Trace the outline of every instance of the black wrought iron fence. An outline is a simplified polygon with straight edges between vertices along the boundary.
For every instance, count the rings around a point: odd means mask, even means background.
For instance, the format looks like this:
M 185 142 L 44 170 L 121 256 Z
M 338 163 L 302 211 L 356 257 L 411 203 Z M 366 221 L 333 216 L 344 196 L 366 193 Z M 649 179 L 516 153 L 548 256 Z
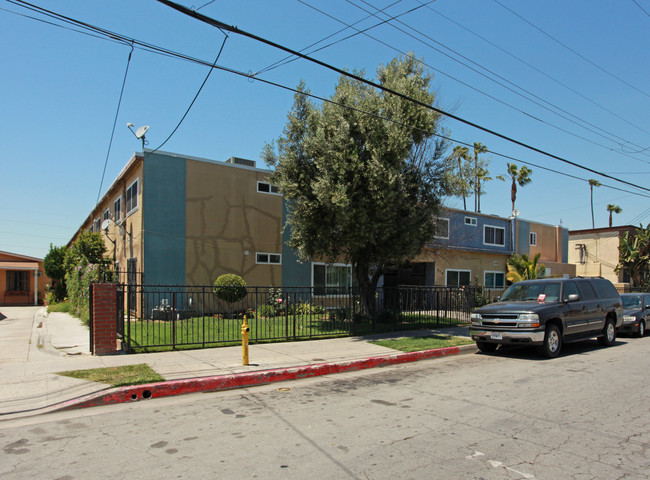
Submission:
M 196 348 L 226 345 L 239 343 L 242 321 L 245 315 L 250 328 L 249 342 L 254 343 L 318 338 L 467 324 L 472 309 L 489 301 L 490 296 L 501 292 L 487 292 L 479 287 L 401 287 L 379 288 L 373 302 L 374 316 L 363 307 L 358 290 L 350 288 L 325 290 L 309 287 L 270 288 L 266 287 L 246 287 L 246 295 L 234 302 L 228 302 L 217 297 L 210 286 L 118 284 L 117 301 L 118 333 L 126 351 L 150 351 L 159 349 Z

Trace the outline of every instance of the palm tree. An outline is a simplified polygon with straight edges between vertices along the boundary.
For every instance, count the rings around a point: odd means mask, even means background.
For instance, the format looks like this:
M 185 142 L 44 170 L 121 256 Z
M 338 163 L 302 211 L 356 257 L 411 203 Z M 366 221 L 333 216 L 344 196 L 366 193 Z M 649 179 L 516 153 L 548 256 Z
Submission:
M 454 147 L 453 152 L 450 157 L 450 159 L 457 159 L 458 164 L 458 168 L 457 185 L 457 192 L 463 197 L 463 209 L 467 211 L 466 204 L 466 199 L 468 187 L 468 183 L 463 166 L 463 160 L 468 163 L 469 159 L 469 152 L 467 147 L 457 145 L 459 146 Z
M 623 211 L 621 207 L 614 204 L 608 204 L 606 208 L 609 213 L 609 227 L 612 227 L 612 214 L 614 213 L 619 214 Z
M 545 265 L 539 263 L 539 259 L 542 253 L 537 253 L 532 260 L 525 254 L 519 255 L 515 254 L 510 257 L 507 262 L 508 272 L 506 275 L 507 280 L 512 283 L 523 280 L 534 279 L 543 277 L 546 271 Z
M 591 198 L 591 207 L 592 225 L 592 229 L 595 228 L 594 216 L 593 205 L 593 187 L 600 187 L 602 184 L 597 180 L 593 179 L 589 179 L 588 181 L 590 186 Z
M 517 184 L 522 187 L 531 182 L 532 170 L 523 165 L 520 169 L 516 164 L 507 163 L 507 175 L 512 179 L 511 190 L 512 211 L 514 215 L 515 207 L 515 203 L 517 191 Z M 501 175 L 497 176 L 498 180 L 506 181 L 505 177 Z
M 474 159 L 474 183 L 475 205 L 475 212 L 480 212 L 481 180 L 485 181 L 492 180 L 487 175 L 487 165 L 481 164 L 479 167 L 479 155 L 487 152 L 488 151 L 486 146 L 479 142 L 475 142 L 473 147 Z

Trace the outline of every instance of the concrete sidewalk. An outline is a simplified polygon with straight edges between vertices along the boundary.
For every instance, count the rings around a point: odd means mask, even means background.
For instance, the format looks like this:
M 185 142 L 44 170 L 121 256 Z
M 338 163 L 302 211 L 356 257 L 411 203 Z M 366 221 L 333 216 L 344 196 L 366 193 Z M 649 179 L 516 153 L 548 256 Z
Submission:
M 250 365 L 242 366 L 242 346 L 143 354 L 95 356 L 90 355 L 88 328 L 82 325 L 79 319 L 63 313 L 47 314 L 44 307 L 0 307 L 0 420 L 43 413 L 65 407 L 69 409 L 114 390 L 110 386 L 62 376 L 55 374 L 63 371 L 128 365 L 146 363 L 167 381 L 169 388 L 193 384 L 194 391 L 213 385 L 215 376 L 242 376 L 240 380 L 229 378 L 229 382 L 246 381 L 254 371 L 261 378 L 270 378 L 269 370 L 299 367 L 312 367 L 326 365 L 329 373 L 342 370 L 336 366 L 349 365 L 377 358 L 377 364 L 385 364 L 384 359 L 400 352 L 370 343 L 373 339 L 428 335 L 434 332 L 467 337 L 468 329 L 463 327 L 435 330 L 426 330 L 377 335 L 320 340 L 250 345 Z M 469 345 L 461 351 L 476 351 L 475 346 Z M 294 370 L 298 375 L 307 376 L 307 370 Z M 197 379 L 207 380 L 197 383 Z

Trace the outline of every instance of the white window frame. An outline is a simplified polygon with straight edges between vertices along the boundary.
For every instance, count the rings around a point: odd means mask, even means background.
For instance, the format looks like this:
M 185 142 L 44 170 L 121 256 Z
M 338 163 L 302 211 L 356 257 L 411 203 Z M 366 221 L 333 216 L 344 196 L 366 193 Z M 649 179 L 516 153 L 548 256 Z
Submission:
M 494 288 L 496 289 L 505 288 L 505 276 L 506 276 L 505 272 L 501 271 L 484 271 L 484 279 L 483 286 L 486 288 Z M 503 275 L 503 284 L 499 286 L 496 285 L 496 284 L 491 287 L 487 287 L 487 281 L 486 276 L 489 274 L 493 275 L 498 274 Z
M 445 239 L 449 239 L 449 236 L 450 218 L 440 217 L 436 219 L 436 223 L 443 221 L 447 223 L 447 236 L 442 236 L 437 233 L 437 227 L 436 230 L 436 234 L 434 234 L 435 239 L 436 238 Z
M 312 262 L 311 267 L 311 285 L 314 293 L 313 294 L 314 297 L 333 297 L 346 296 L 344 295 L 328 294 L 327 291 L 328 288 L 351 288 L 353 283 L 353 278 L 352 265 L 343 263 L 333 263 L 329 264 L 324 262 Z M 349 285 L 342 287 L 338 286 L 336 287 L 332 287 L 327 285 L 327 267 L 347 267 L 349 271 Z M 316 294 L 315 292 L 317 287 L 314 282 L 314 266 L 317 265 L 324 266 L 326 270 L 325 273 L 326 284 L 322 287 L 325 289 L 326 294 Z
M 120 195 L 114 200 L 113 205 L 114 216 L 114 220 L 117 224 L 121 219 L 122 213 L 122 196 Z M 116 209 L 116 204 L 119 202 L 120 207 L 118 211 L 118 209 Z
M 139 176 L 130 184 L 126 190 L 127 199 L 125 203 L 125 209 L 126 213 L 125 218 L 131 215 L 138 210 L 139 204 L 138 197 L 140 193 L 139 180 Z M 136 205 L 129 210 L 128 210 L 128 193 L 131 188 L 136 184 L 138 185 L 136 193 L 135 198 Z
M 530 232 L 529 237 L 529 245 L 532 246 L 537 246 L 537 233 L 535 232 Z
M 281 265 L 282 263 L 282 256 L 280 253 L 264 252 L 256 252 L 255 257 L 255 263 L 257 264 L 274 265 Z M 260 255 L 266 255 L 267 257 L 266 261 L 261 261 L 259 258 Z M 279 261 L 275 262 L 271 261 L 271 256 L 277 256 Z
M 474 227 L 477 226 L 477 218 L 475 217 L 464 216 L 464 221 L 465 225 L 474 226 Z
M 257 191 L 258 193 L 274 195 L 282 195 L 279 191 L 278 187 L 268 182 L 261 181 L 257 181 Z M 260 185 L 268 185 L 269 191 L 261 191 L 260 189 Z
M 483 230 L 483 244 L 486 245 L 494 246 L 505 247 L 506 239 L 506 232 L 504 227 L 501 227 L 493 225 L 489 225 L 485 224 Z M 493 243 L 488 243 L 486 240 L 486 236 L 487 238 L 486 232 L 488 228 L 491 228 L 497 230 L 501 230 L 503 233 L 503 244 Z
M 102 216 L 102 222 L 108 219 L 110 219 L 110 208 L 107 208 L 104 212 Z
M 472 276 L 471 269 L 460 269 L 448 268 L 450 269 L 445 269 L 445 286 L 450 286 L 447 282 L 448 276 L 448 272 L 459 272 L 457 273 L 465 272 L 469 273 L 469 283 L 466 285 L 471 285 L 471 280 Z M 459 286 L 463 286 L 461 285 L 450 285 L 455 287 Z

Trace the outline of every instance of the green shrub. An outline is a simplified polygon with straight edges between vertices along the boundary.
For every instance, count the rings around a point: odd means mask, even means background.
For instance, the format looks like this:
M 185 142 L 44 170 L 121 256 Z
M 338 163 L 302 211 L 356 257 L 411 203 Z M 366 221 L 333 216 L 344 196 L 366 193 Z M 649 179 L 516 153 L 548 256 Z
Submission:
M 101 283 L 102 273 L 102 265 L 90 264 L 88 265 L 80 265 L 70 271 L 66 275 L 66 281 L 71 309 L 70 313 L 78 317 L 86 324 L 89 322 L 89 288 L 92 283 Z
M 258 317 L 273 317 L 276 315 L 275 311 L 275 307 L 272 305 L 264 304 L 257 307 L 257 313 Z
M 240 276 L 233 274 L 225 274 L 220 276 L 215 280 L 213 290 L 215 294 L 219 299 L 229 303 L 234 303 L 241 300 L 246 297 L 247 293 L 246 283 Z
M 398 318 L 397 313 L 393 310 L 389 308 L 386 308 L 381 310 L 377 316 L 377 322 L 381 324 L 392 324 L 397 322 Z

